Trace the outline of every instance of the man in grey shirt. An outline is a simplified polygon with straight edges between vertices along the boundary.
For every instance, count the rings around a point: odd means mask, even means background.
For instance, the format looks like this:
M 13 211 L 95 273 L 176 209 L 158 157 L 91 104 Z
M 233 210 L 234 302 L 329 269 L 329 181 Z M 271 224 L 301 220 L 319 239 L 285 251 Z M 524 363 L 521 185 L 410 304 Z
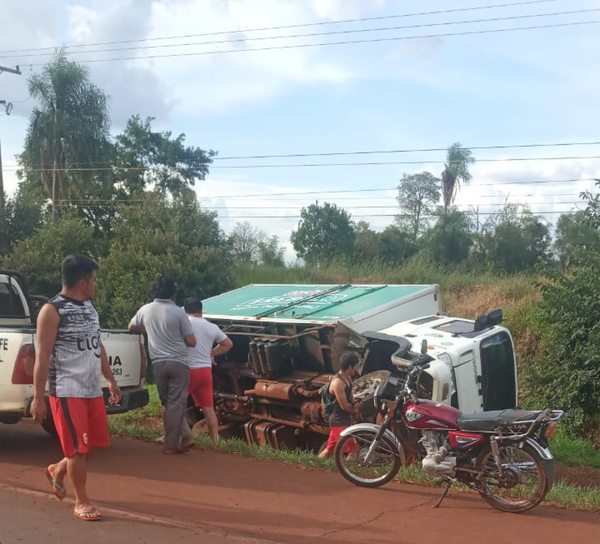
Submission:
M 130 331 L 147 334 L 149 352 L 160 399 L 165 410 L 164 423 L 165 431 L 164 454 L 183 453 L 194 445 L 192 433 L 186 421 L 186 415 L 189 380 L 188 352 L 187 347 L 196 347 L 196 339 L 187 316 L 183 309 L 177 306 L 173 301 L 177 287 L 173 279 L 161 274 L 154 283 L 152 289 L 153 302 L 141 307 L 128 325 Z M 177 446 L 181 439 L 181 447 Z

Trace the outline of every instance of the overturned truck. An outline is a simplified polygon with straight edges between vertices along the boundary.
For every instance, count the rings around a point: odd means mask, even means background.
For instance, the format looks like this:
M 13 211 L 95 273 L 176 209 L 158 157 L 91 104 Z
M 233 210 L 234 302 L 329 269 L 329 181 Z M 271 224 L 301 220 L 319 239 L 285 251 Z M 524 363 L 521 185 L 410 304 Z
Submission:
M 354 396 L 363 402 L 361 417 L 366 421 L 374 417 L 372 399 L 375 389 L 403 379 L 411 359 L 417 355 L 423 339 L 427 339 L 429 352 L 433 359 L 420 384 L 420 396 L 455 406 L 467 412 L 513 407 L 516 403 L 516 369 L 513 342 L 508 330 L 500 326 L 501 312 L 493 312 L 474 321 L 443 316 L 438 285 L 258 285 L 254 284 L 204 300 L 204 316 L 217 325 L 233 340 L 233 349 L 217 360 L 213 372 L 216 410 L 222 430 L 246 439 L 250 443 L 288 449 L 298 448 L 319 451 L 325 444 L 329 430 L 322 413 L 319 390 L 339 368 L 340 356 L 347 351 L 355 351 L 360 357 L 359 374 L 353 385 Z M 202 418 L 197 411 L 193 417 Z

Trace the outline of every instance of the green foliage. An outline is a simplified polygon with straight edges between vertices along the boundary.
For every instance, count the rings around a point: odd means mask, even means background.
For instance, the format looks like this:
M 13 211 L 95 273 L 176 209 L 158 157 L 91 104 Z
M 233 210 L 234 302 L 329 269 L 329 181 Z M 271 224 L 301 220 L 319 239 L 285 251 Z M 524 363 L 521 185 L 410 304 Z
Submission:
M 442 173 L 442 193 L 444 204 L 444 209 L 447 210 L 454 200 L 456 193 L 461 181 L 466 184 L 470 182 L 472 178 L 469 168 L 476 161 L 470 150 L 462 147 L 460 143 L 456 142 L 449 147 L 447 153 L 447 157 L 444 170 Z
M 235 260 L 248 264 L 258 262 L 258 249 L 261 238 L 261 234 L 259 230 L 254 228 L 248 221 L 235 223 L 236 224 L 228 239 L 232 254 Z
M 6 200 L 5 210 L 5 214 L 2 221 L 0 221 L 0 256 L 4 254 L 10 253 L 15 243 L 31 237 L 44 221 L 45 215 L 42 204 L 40 200 L 24 195 L 22 191 L 17 191 L 15 196 Z
M 363 262 L 379 258 L 382 250 L 381 243 L 381 234 L 371 229 L 369 223 L 360 220 L 355 226 L 354 251 L 354 257 L 357 262 Z
M 419 236 L 424 230 L 430 222 L 430 217 L 434 212 L 440 200 L 440 179 L 427 172 L 410 175 L 404 174 L 401 179 L 398 188 L 399 193 L 397 199 L 402 215 L 398 216 L 398 223 L 407 228 L 412 234 L 413 240 L 415 244 Z
M 28 280 L 32 293 L 52 296 L 61 290 L 60 268 L 62 261 L 67 254 L 74 253 L 88 254 L 92 257 L 97 257 L 97 245 L 92 228 L 84 224 L 82 220 L 71 216 L 65 215 L 55 223 L 49 222 L 40 227 L 32 236 L 15 244 L 12 253 L 4 259 L 4 266 L 18 271 L 24 274 Z
M 556 256 L 563 267 L 567 267 L 584 263 L 587 255 L 590 250 L 600 250 L 600 235 L 598 231 L 591 223 L 588 216 L 585 211 L 579 211 L 572 215 L 566 214 L 561 215 L 557 221 L 554 248 Z
M 161 132 L 153 132 L 151 124 L 154 118 L 150 116 L 143 121 L 137 114 L 130 118 L 123 133 L 117 136 L 114 148 L 114 163 L 117 168 L 114 181 L 119 184 L 126 195 L 134 195 L 149 188 L 177 196 L 183 195 L 189 187 L 193 187 L 197 181 L 205 179 L 216 152 L 211 150 L 205 151 L 198 147 L 185 145 L 185 134 L 180 134 L 173 139 L 171 131 Z
M 381 260 L 388 263 L 402 264 L 409 258 L 417 252 L 417 246 L 411 233 L 400 227 L 392 225 L 383 230 L 380 236 Z
M 284 256 L 285 252 L 285 248 L 279 244 L 279 236 L 273 235 L 265 239 L 261 239 L 258 244 L 259 262 L 265 266 L 277 268 L 281 268 L 285 266 Z
M 100 261 L 99 286 L 96 302 L 103 324 L 115 328 L 123 328 L 141 305 L 150 300 L 149 288 L 158 273 L 169 273 L 175 276 L 179 289 L 176 301 L 181 303 L 186 296 L 198 296 L 202 298 L 222 292 L 232 287 L 226 240 L 216 220 L 216 214 L 202 211 L 196 200 L 184 198 L 167 201 L 159 193 L 144 194 L 144 205 L 121 206 L 114 230 L 114 235 L 108 255 Z
M 321 205 L 317 202 L 301 210 L 301 219 L 296 230 L 292 232 L 291 239 L 293 246 L 299 257 L 305 260 L 308 264 L 320 266 L 338 258 L 348 256 L 352 254 L 354 243 L 354 230 L 350 220 L 350 215 L 343 209 L 338 208 L 335 204 L 325 203 Z
M 497 216 L 490 216 L 483 226 L 482 232 L 478 236 L 474 258 L 477 263 L 491 263 L 494 269 L 499 272 L 514 273 L 533 269 L 536 265 L 549 259 L 550 239 L 549 229 L 547 225 L 540 217 L 533 214 L 526 208 L 507 203 Z
M 473 241 L 472 231 L 473 223 L 470 214 L 452 209 L 445 214 L 441 214 L 437 222 L 433 228 L 428 231 L 423 242 L 423 247 L 434 257 L 436 261 L 443 263 L 460 263 L 467 260 Z
M 43 195 L 54 202 L 58 211 L 67 201 L 72 199 L 80 201 L 87 198 L 95 187 L 104 185 L 108 178 L 106 171 L 97 171 L 97 167 L 107 163 L 110 148 L 108 140 L 110 124 L 107 104 L 109 99 L 102 90 L 90 82 L 88 69 L 69 59 L 62 48 L 50 63 L 43 68 L 41 72 L 30 77 L 28 81 L 30 95 L 38 104 L 31 113 L 24 152 L 18 160 L 23 169 L 19 172 L 26 192 L 31 195 Z
M 593 258 L 589 256 L 585 266 L 578 268 L 571 276 L 549 271 L 548 280 L 542 284 L 543 302 L 533 310 L 532 319 L 534 330 L 540 337 L 537 355 L 524 377 L 525 396 L 539 403 L 567 410 L 567 421 L 571 429 L 580 432 L 591 430 L 594 423 L 600 415 L 600 323 L 598 319 L 600 312 L 600 278 L 597 272 L 600 266 L 600 256 L 596 254 Z

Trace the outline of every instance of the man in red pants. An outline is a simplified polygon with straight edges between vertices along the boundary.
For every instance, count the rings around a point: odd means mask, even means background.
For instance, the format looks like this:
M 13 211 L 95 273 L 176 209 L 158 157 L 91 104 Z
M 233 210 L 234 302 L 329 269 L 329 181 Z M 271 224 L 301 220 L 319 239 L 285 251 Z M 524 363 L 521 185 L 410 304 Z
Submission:
M 62 263 L 62 291 L 41 308 L 37 323 L 37 345 L 34 372 L 34 396 L 31 406 L 33 420 L 40 423 L 48 416 L 45 401 L 45 384 L 49 382 L 50 406 L 64 455 L 62 460 L 47 467 L 46 476 L 51 483 L 54 494 L 61 500 L 66 496 L 64 481 L 67 473 L 71 480 L 76 500 L 73 514 L 82 520 L 93 521 L 101 519 L 101 514 L 90 502 L 86 492 L 87 458 L 96 449 L 109 447 L 110 441 L 106 411 L 102 388 L 102 375 L 106 379 L 110 394 L 109 403 L 116 404 L 120 402 L 121 392 L 111 371 L 105 350 L 102 346 L 98 314 L 90 302 L 95 293 L 97 263 L 88 257 L 81 255 L 68 255 Z

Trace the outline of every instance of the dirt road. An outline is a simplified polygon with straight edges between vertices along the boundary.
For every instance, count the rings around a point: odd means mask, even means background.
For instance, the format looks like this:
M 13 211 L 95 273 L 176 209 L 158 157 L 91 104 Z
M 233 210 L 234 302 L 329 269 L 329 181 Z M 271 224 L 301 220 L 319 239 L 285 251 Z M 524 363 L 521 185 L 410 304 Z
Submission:
M 542 506 L 524 515 L 505 514 L 491 508 L 474 494 L 451 493 L 439 510 L 431 508 L 440 491 L 416 486 L 392 484 L 378 490 L 359 489 L 344 481 L 339 475 L 306 470 L 224 454 L 198 451 L 182 456 L 162 456 L 159 446 L 131 440 L 115 440 L 113 446 L 90 463 L 89 488 L 91 495 L 108 520 L 132 513 L 137 520 L 155 521 L 173 530 L 174 540 L 186 542 L 191 528 L 209 536 L 229 535 L 272 542 L 301 544 L 315 541 L 334 544 L 367 543 L 373 544 L 437 542 L 451 544 L 480 540 L 489 544 L 566 542 L 575 541 L 579 544 L 596 543 L 600 535 L 600 513 L 578 512 Z M 49 492 L 49 486 L 43 476 L 43 467 L 60 455 L 59 446 L 37 426 L 20 424 L 16 426 L 0 426 L 0 479 L 6 492 Z M 58 503 L 54 521 L 67 520 L 71 525 L 70 505 Z

